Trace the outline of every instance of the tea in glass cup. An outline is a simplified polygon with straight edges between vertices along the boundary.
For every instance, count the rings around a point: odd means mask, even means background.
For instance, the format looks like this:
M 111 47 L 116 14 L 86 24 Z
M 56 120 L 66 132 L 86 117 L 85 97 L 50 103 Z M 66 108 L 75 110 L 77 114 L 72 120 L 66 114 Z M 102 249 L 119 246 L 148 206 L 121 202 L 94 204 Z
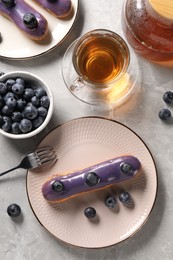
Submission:
M 62 72 L 64 80 L 69 90 L 79 99 L 89 104 L 99 105 L 104 103 L 111 104 L 119 101 L 129 94 L 133 88 L 136 81 L 138 71 L 138 67 L 136 58 L 131 59 L 129 49 L 125 41 L 116 33 L 105 29 L 98 29 L 87 33 L 70 45 L 65 54 L 62 65 Z M 136 67 L 132 74 L 130 63 L 132 61 Z

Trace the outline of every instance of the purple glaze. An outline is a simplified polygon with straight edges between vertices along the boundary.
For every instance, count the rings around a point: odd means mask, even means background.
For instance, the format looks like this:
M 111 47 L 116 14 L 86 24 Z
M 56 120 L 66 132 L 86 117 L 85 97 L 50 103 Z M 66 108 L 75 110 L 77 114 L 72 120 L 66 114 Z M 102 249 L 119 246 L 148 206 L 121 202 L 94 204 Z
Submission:
M 45 9 L 46 9 L 56 16 L 60 18 L 63 17 L 67 16 L 69 13 L 71 9 L 72 5 L 71 0 L 55 0 L 54 2 L 50 2 L 47 0 L 33 0 L 37 3 Z
M 25 33 L 29 35 L 31 38 L 36 39 L 42 38 L 47 32 L 47 28 L 48 26 L 47 21 L 44 17 L 44 16 L 34 9 L 23 0 L 15 0 L 15 6 L 11 8 L 7 8 L 0 0 L 0 14 L 1 14 L 7 17 L 16 24 L 19 28 L 21 30 Z M 30 13 L 34 14 L 38 22 L 38 27 L 33 29 L 31 29 L 27 28 L 23 22 L 23 17 L 26 13 Z
M 89 191 L 93 191 L 113 184 L 119 182 L 123 181 L 128 180 L 135 176 L 139 170 L 141 165 L 139 160 L 135 157 L 131 156 L 123 156 L 108 160 L 103 162 L 79 171 L 73 172 L 67 175 L 61 176 L 57 176 L 48 181 L 43 184 L 42 189 L 42 193 L 45 199 L 49 201 L 57 201 L 57 202 L 75 195 L 78 194 Z M 92 186 L 88 186 L 85 181 L 86 174 L 90 172 L 95 172 L 98 176 L 100 180 L 96 185 Z M 121 171 L 120 166 L 123 162 L 127 163 L 131 165 L 133 170 L 130 174 L 123 174 Z M 52 189 L 52 183 L 55 181 L 61 181 L 64 186 L 64 190 L 58 193 Z

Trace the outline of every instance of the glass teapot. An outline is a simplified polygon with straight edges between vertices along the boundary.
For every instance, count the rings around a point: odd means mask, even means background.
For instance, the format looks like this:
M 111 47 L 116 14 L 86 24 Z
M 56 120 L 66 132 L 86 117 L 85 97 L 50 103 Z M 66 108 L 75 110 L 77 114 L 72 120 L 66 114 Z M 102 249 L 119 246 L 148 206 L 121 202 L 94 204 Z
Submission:
M 153 62 L 159 63 L 163 65 L 169 65 L 173 66 L 173 0 L 125 0 L 124 5 L 122 19 L 123 30 L 126 37 L 129 43 L 133 48 L 135 52 L 141 55 L 145 58 Z

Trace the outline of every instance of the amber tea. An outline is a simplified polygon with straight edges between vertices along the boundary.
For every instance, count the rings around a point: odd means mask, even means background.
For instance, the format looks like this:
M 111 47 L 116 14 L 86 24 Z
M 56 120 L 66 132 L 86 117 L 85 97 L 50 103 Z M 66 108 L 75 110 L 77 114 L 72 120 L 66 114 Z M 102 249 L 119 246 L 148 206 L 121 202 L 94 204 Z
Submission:
M 124 42 L 120 39 L 116 39 L 110 35 L 106 35 L 94 34 L 96 35 L 91 35 L 87 38 L 80 41 L 77 45 L 74 52 L 73 61 L 75 68 L 79 75 L 81 75 L 83 79 L 92 83 L 103 84 L 111 82 L 117 78 L 122 72 L 126 66 L 128 62 L 127 62 L 129 57 L 128 48 Z

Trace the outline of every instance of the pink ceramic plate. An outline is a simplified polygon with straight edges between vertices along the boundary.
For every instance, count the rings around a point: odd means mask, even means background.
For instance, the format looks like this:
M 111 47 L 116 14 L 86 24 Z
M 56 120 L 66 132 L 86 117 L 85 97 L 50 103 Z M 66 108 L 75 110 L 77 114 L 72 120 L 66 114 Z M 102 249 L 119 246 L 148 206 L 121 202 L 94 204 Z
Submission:
M 90 117 L 88 118 L 82 118 L 73 120 L 58 127 L 48 134 L 40 144 L 40 146 L 52 145 L 56 151 L 59 160 L 55 165 L 48 169 L 44 169 L 35 171 L 29 171 L 27 177 L 27 189 L 29 201 L 32 209 L 40 223 L 54 236 L 63 241 L 76 246 L 91 248 L 99 248 L 109 246 L 120 242 L 130 237 L 138 231 L 146 221 L 153 207 L 155 201 L 157 189 L 157 179 L 156 168 L 152 156 L 150 152 L 142 140 L 131 130 L 120 123 L 101 118 Z M 69 200 L 61 204 L 51 205 L 44 199 L 41 192 L 41 188 L 44 182 L 51 176 L 59 172 L 66 172 L 71 171 L 89 166 L 105 160 L 113 158 L 123 154 L 130 154 L 136 156 L 141 162 L 142 166 L 142 170 L 140 174 L 132 180 L 117 184 L 107 189 L 98 191 Z M 125 206 L 118 200 L 118 196 L 121 190 L 126 190 L 132 195 L 133 202 L 129 207 Z M 115 210 L 111 210 L 106 207 L 104 203 L 105 197 L 112 192 L 116 196 L 118 203 Z M 84 209 L 89 206 L 95 207 L 97 214 L 97 218 L 93 221 L 89 221 L 84 215 Z

